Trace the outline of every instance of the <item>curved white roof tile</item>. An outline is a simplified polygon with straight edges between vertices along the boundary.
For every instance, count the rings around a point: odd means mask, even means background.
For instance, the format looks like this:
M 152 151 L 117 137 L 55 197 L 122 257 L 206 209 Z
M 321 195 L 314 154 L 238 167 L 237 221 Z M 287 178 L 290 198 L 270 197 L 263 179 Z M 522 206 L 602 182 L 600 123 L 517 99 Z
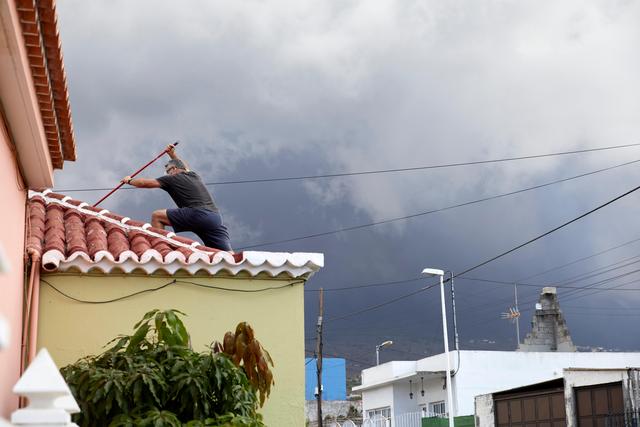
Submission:
M 184 264 L 187 262 L 186 257 L 181 252 L 177 251 L 170 251 L 165 257 L 165 263 L 171 263 L 175 261 L 178 261 Z
M 109 260 L 110 261 L 114 262 L 115 260 L 114 256 L 109 252 L 104 250 L 99 250 L 94 256 L 94 261 L 98 262 L 105 258 Z M 89 260 L 91 258 L 87 257 L 88 261 Z
M 157 250 L 153 249 L 149 249 L 142 253 L 139 263 L 147 263 L 151 261 L 152 259 L 160 263 L 163 263 L 163 258 L 162 256 Z
M 164 261 L 145 251 L 142 258 L 148 260 L 142 261 L 129 257 L 122 261 L 117 261 L 105 256 L 95 261 L 78 255 L 72 259 L 64 259 L 59 251 L 47 251 L 43 257 L 43 265 L 45 261 L 49 267 L 46 271 L 69 271 L 78 270 L 84 273 L 92 271 L 99 271 L 104 273 L 119 272 L 130 273 L 140 269 L 148 274 L 163 272 L 171 274 L 181 271 L 193 275 L 203 270 L 212 276 L 223 272 L 232 275 L 244 273 L 254 276 L 261 274 L 266 274 L 273 277 L 283 274 L 293 278 L 302 277 L 307 277 L 319 270 L 323 265 L 323 260 L 317 257 L 307 258 L 307 262 L 300 263 L 305 259 L 296 255 L 296 265 L 286 261 L 282 262 L 284 254 L 279 254 L 275 259 L 270 259 L 267 252 L 252 258 L 252 263 L 245 260 L 236 264 L 231 257 L 222 257 L 216 262 L 205 261 L 199 258 L 185 263 L 183 254 L 164 257 Z M 255 263 L 259 259 L 263 259 L 261 263 Z
M 196 263 L 199 261 L 208 262 L 209 260 L 209 255 L 203 253 L 195 252 L 191 254 L 190 255 L 187 262 L 187 263 L 192 264 Z

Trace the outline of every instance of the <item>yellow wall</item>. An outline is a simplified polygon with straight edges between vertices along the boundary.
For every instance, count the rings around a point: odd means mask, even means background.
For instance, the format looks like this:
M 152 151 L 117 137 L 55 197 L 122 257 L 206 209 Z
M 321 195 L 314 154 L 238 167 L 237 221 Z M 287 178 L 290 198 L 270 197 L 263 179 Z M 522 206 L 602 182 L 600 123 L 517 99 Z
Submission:
M 304 426 L 304 309 L 302 284 L 258 293 L 243 293 L 208 289 L 182 284 L 174 284 L 161 290 L 147 293 L 116 302 L 98 305 L 77 302 L 61 295 L 44 282 L 48 282 L 63 292 L 81 300 L 107 300 L 165 284 L 175 278 L 215 286 L 237 289 L 253 289 L 282 286 L 293 280 L 219 278 L 183 276 L 80 275 L 48 274 L 42 277 L 40 302 L 38 346 L 47 348 L 60 368 L 86 355 L 99 353 L 107 342 L 119 334 L 131 334 L 133 325 L 145 312 L 155 308 L 163 309 L 174 308 L 186 313 L 185 323 L 191 335 L 194 350 L 204 351 L 213 340 L 221 341 L 225 332 L 233 329 L 241 321 L 248 321 L 255 330 L 256 336 L 270 353 L 275 363 L 273 370 L 276 383 L 270 397 L 262 410 L 267 426 Z

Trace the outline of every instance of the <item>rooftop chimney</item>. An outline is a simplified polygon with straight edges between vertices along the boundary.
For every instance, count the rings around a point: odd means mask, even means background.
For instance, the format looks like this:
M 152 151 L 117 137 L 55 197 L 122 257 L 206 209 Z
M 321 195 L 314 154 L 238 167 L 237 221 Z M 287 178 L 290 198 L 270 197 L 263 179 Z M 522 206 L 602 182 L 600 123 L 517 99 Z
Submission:
M 550 352 L 556 351 L 565 352 L 575 352 L 576 348 L 573 343 L 564 318 L 560 309 L 557 296 L 557 291 L 555 287 L 543 287 L 532 321 L 532 330 L 526 337 L 523 343 L 519 344 L 517 351 L 527 351 Z

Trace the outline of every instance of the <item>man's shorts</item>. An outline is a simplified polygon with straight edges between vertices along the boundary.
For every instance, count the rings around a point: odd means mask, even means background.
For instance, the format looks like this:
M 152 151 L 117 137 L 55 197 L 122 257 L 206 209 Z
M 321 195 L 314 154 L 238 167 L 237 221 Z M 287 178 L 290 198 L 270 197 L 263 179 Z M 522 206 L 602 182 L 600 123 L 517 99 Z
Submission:
M 186 231 L 193 232 L 201 238 L 205 246 L 226 251 L 232 251 L 229 235 L 227 229 L 224 225 L 220 214 L 204 209 L 187 207 L 183 208 L 167 209 L 167 215 L 172 227 L 176 233 Z

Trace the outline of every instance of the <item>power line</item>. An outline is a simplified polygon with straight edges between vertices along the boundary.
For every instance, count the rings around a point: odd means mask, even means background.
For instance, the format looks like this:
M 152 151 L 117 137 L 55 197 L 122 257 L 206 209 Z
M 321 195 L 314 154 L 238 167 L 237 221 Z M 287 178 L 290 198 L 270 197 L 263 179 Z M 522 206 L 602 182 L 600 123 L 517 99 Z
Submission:
M 626 282 L 614 288 L 610 288 L 588 287 L 595 285 L 602 284 L 608 281 L 617 279 L 628 275 L 626 272 L 625 274 L 593 283 L 585 287 L 564 285 L 553 285 L 560 289 L 565 289 L 581 291 L 585 291 L 592 290 L 593 294 L 606 291 L 620 292 L 624 292 L 628 291 L 633 292 L 640 292 L 640 288 L 633 288 L 621 289 L 622 287 L 630 284 L 639 282 L 640 280 L 635 280 L 630 282 Z M 514 286 L 512 281 L 495 280 L 483 278 L 469 277 L 457 277 L 460 279 L 485 283 L 489 283 L 510 286 Z M 539 288 L 543 286 L 542 284 L 537 284 L 518 282 L 518 285 L 526 287 Z M 361 313 L 362 309 L 360 312 L 350 313 L 343 317 L 350 317 Z M 605 250 L 592 255 L 590 257 L 607 252 L 610 250 Z M 368 307 L 367 310 L 368 311 L 379 307 Z M 481 307 L 490 308 L 489 304 L 485 304 Z M 410 294 L 405 296 L 401 296 L 400 299 L 402 299 L 412 295 Z M 618 248 L 623 246 L 626 244 L 622 244 L 613 248 Z M 523 312 L 530 311 L 528 308 L 520 311 Z M 636 241 L 637 239 L 625 243 L 629 244 Z M 314 340 L 316 338 L 308 338 L 306 341 Z M 414 278 L 403 282 L 415 280 Z M 575 262 L 573 261 L 567 264 L 571 264 Z M 585 296 L 589 296 L 587 295 L 581 295 L 580 297 Z M 477 305 L 473 308 L 479 308 Z M 396 282 L 388 282 L 392 284 Z M 530 301 L 535 301 L 535 298 Z M 333 320 L 338 320 L 335 317 Z M 422 289 L 418 292 L 424 290 L 426 289 Z M 390 302 L 383 304 L 386 305 Z M 494 319 L 489 320 L 493 321 Z
M 328 289 L 324 287 L 324 292 L 339 291 L 345 291 L 364 288 L 377 287 L 413 282 L 420 280 L 422 278 L 414 278 L 410 279 L 400 280 L 395 281 L 366 284 L 350 286 L 337 287 Z M 305 292 L 319 292 L 319 289 L 305 289 Z
M 328 356 L 336 358 L 341 358 L 362 365 L 369 366 L 373 366 L 373 364 L 369 362 L 366 362 L 351 358 L 323 351 L 323 355 L 324 354 Z M 305 348 L 305 352 L 312 355 L 315 355 L 315 351 L 307 350 Z
M 410 293 L 397 297 L 385 302 L 371 306 L 365 308 L 345 315 L 339 316 L 334 317 L 326 319 L 325 322 L 329 322 L 333 321 L 340 320 L 351 317 L 371 311 L 382 307 L 396 302 L 407 298 L 432 288 L 438 285 L 438 283 L 434 283 L 434 284 L 424 287 Z
M 583 292 L 591 290 L 595 293 L 607 291 L 622 292 L 640 292 L 640 288 L 634 288 L 620 289 L 624 286 L 639 282 L 640 280 L 634 280 L 614 287 L 608 288 L 597 287 L 597 285 L 602 285 L 608 282 L 637 273 L 640 269 L 635 271 L 623 274 L 585 285 L 581 286 L 553 285 L 559 289 L 569 289 L 569 292 Z M 478 278 L 464 278 L 460 277 L 460 279 L 469 280 L 485 283 L 492 283 L 502 285 L 513 286 L 513 282 Z M 491 308 L 490 304 L 477 305 L 464 312 L 467 314 L 481 310 Z M 529 298 L 520 303 L 521 306 L 526 306 L 535 302 L 539 299 L 536 294 L 533 298 Z M 537 284 L 523 283 L 519 282 L 518 286 L 541 288 L 543 285 Z M 569 300 L 580 298 L 589 295 L 579 295 Z M 521 312 L 527 311 L 531 309 L 524 309 Z M 564 302 L 568 301 L 567 299 L 563 299 Z
M 559 283 L 564 284 L 570 284 L 582 281 L 583 280 L 592 278 L 604 274 L 631 266 L 640 262 L 637 258 L 635 261 L 625 262 L 640 256 L 640 255 L 636 255 L 638 256 L 630 257 L 625 259 L 599 268 L 576 276 L 565 279 Z M 573 293 L 569 293 L 564 295 L 564 297 L 574 294 Z M 624 264 L 613 267 L 614 265 L 623 263 L 627 262 Z M 608 280 L 615 280 L 615 276 L 614 278 Z
M 591 288 L 576 286 L 572 286 L 554 285 L 554 287 L 561 289 L 585 290 L 618 291 L 640 291 L 640 288 L 614 289 L 616 288 Z M 512 286 L 514 285 L 514 282 L 495 280 L 482 278 L 472 277 L 456 277 L 456 279 L 473 281 L 483 283 L 488 283 Z M 517 286 L 534 287 L 539 288 L 543 286 L 539 284 L 524 283 L 518 282 Z M 636 272 L 640 271 L 640 270 L 636 270 L 633 272 L 624 274 L 607 280 L 612 280 L 617 279 Z M 600 281 L 594 284 L 600 284 L 604 283 Z
M 557 231 L 611 204 L 631 194 L 640 189 L 640 186 L 637 186 L 632 189 L 578 216 L 554 228 L 531 239 L 504 252 L 478 264 L 463 271 L 457 277 L 461 276 L 488 264 L 494 261 L 520 249 L 532 243 Z
M 514 281 L 501 281 L 499 285 L 491 289 L 494 289 L 504 284 L 513 286 L 514 283 L 527 283 L 525 281 L 532 278 L 573 265 L 579 262 L 590 259 L 620 248 L 640 241 L 640 238 L 636 238 L 621 244 L 619 244 L 597 252 L 551 268 Z M 632 257 L 630 258 L 626 258 L 599 268 L 592 270 L 580 275 L 565 279 L 561 284 L 570 284 L 569 280 L 596 272 L 636 257 Z M 537 293 L 533 298 L 529 298 L 520 302 L 526 304 L 533 302 L 538 298 Z M 509 298 L 493 302 L 497 304 L 508 303 L 513 299 Z M 477 305 L 470 309 L 474 311 L 478 308 Z M 533 285 L 539 287 L 545 286 L 543 284 Z M 485 306 L 479 308 L 489 308 L 491 307 L 486 306 Z M 475 279 L 466 278 L 473 281 Z M 623 268 L 621 266 L 617 268 Z
M 290 181 L 353 176 L 382 174 L 413 171 L 445 168 L 496 163 L 550 157 L 593 152 L 626 148 L 638 146 L 640 143 L 630 144 L 593 148 L 551 153 L 514 157 L 464 162 L 401 168 L 338 173 L 272 178 L 267 178 L 210 182 L 204 184 L 208 186 L 217 185 L 228 185 L 258 183 Z M 62 189 L 57 191 L 65 193 L 73 192 L 107 191 L 113 188 L 86 188 L 84 189 Z M 122 189 L 137 189 L 137 187 L 125 187 Z
M 456 276 L 456 278 L 464 278 L 463 275 L 475 270 L 501 258 L 522 248 L 565 227 L 615 202 L 640 189 L 640 186 L 637 186 L 632 189 L 594 208 L 558 226 L 527 241 L 471 267 L 466 269 Z M 358 311 L 341 316 L 328 319 L 325 322 L 340 320 L 358 315 L 370 311 L 377 309 L 404 299 L 431 288 L 437 285 L 437 283 L 433 284 L 415 291 L 372 306 L 367 307 Z M 444 281 L 450 281 L 451 277 Z M 513 281 L 509 284 L 513 285 Z
M 565 298 L 564 301 L 573 301 L 577 299 L 593 295 L 601 292 L 610 291 L 623 291 L 622 287 L 632 284 L 640 282 L 640 279 L 636 279 L 631 281 L 627 282 L 614 286 L 606 288 L 596 287 L 590 286 L 585 288 L 583 292 L 594 291 L 589 293 L 575 294 L 569 295 L 569 299 Z M 613 281 L 622 277 L 614 277 L 609 281 Z M 632 290 L 636 288 L 628 288 L 625 290 Z M 631 274 L 636 273 L 632 272 Z
M 597 252 L 571 261 L 545 270 L 510 282 L 506 281 L 497 286 L 491 288 L 495 289 L 502 286 L 499 285 L 506 284 L 523 283 L 524 281 L 546 274 L 550 272 L 559 270 L 575 264 L 604 254 L 614 250 L 640 241 L 640 238 L 636 238 L 631 240 Z M 588 272 L 591 273 L 627 260 L 628 258 L 625 259 Z M 509 303 L 513 298 L 509 298 L 507 299 L 502 299 L 498 301 L 494 301 L 494 303 Z M 461 296 L 464 301 L 466 294 L 462 294 Z M 527 303 L 524 299 L 522 302 L 526 304 Z M 538 286 L 543 286 L 542 284 Z
M 640 241 L 640 237 L 626 242 L 603 250 L 595 253 L 552 268 L 543 272 L 529 276 L 531 278 L 536 277 L 544 273 L 563 268 L 574 264 L 581 261 L 589 259 L 634 243 Z M 420 280 L 420 278 L 414 278 L 403 280 L 341 287 L 335 290 L 346 290 L 404 283 Z M 611 290 L 614 291 L 640 291 L 638 288 L 624 289 L 595 288 L 588 288 L 576 286 L 568 286 L 568 282 L 564 285 L 560 284 L 555 286 L 561 289 L 567 289 L 581 291 L 593 290 L 594 292 Z M 480 278 L 458 277 L 465 280 L 504 285 L 513 286 L 514 281 L 505 281 Z M 631 259 L 630 257 L 599 268 L 590 271 L 584 274 L 588 274 Z M 521 286 L 539 288 L 544 284 L 535 284 L 522 282 L 522 279 L 516 282 Z M 368 311 L 378 308 L 377 306 L 365 308 Z M 343 317 L 350 317 L 360 313 L 351 313 Z M 413 295 L 413 293 L 406 296 L 401 296 L 400 300 Z M 531 301 L 526 300 L 530 302 L 537 300 L 537 294 Z M 623 284 L 622 286 L 637 282 L 634 281 Z M 305 290 L 305 292 L 314 292 L 318 290 Z M 482 306 L 490 309 L 488 304 Z M 625 265 L 617 268 L 627 267 Z M 473 308 L 479 308 L 477 305 Z M 339 319 L 330 319 L 334 321 Z M 332 289 L 324 289 L 327 291 Z
M 533 275 L 525 277 L 519 280 L 528 280 L 548 273 L 554 271 L 570 266 L 579 262 L 587 260 L 611 251 L 631 244 L 640 241 L 640 238 L 637 238 L 626 242 L 590 255 L 583 257 L 562 265 L 554 267 Z
M 394 218 L 347 227 L 329 231 L 316 233 L 292 238 L 255 244 L 244 246 L 238 249 L 243 250 L 258 247 L 291 242 L 330 235 L 361 229 L 402 220 L 406 220 L 414 218 L 457 208 L 509 196 L 549 186 L 592 175 L 625 166 L 640 162 L 640 160 L 635 160 L 605 168 L 545 183 L 509 192 L 469 201 L 456 204 L 445 207 Z

